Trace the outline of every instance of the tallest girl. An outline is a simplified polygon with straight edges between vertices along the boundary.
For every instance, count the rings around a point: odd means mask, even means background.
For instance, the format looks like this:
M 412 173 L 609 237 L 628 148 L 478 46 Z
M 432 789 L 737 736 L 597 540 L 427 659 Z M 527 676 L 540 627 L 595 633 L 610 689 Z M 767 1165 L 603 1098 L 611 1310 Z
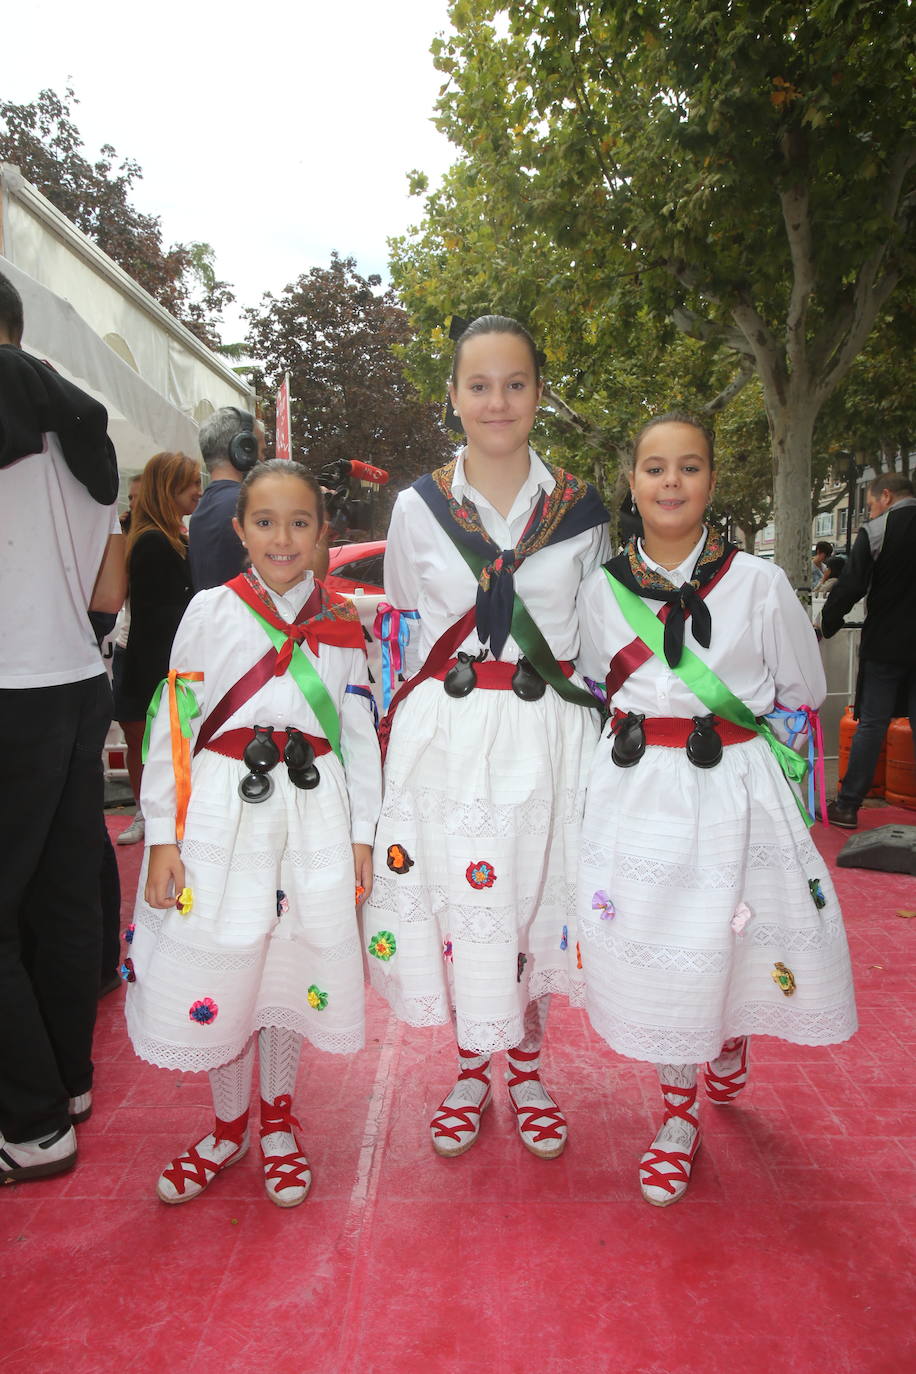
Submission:
M 430 1123 L 432 1146 L 442 1155 L 458 1155 L 474 1143 L 491 1096 L 490 1056 L 508 1050 L 507 1090 L 522 1141 L 533 1153 L 548 1159 L 562 1153 L 568 1131 L 561 1111 L 539 1079 L 539 1057 L 550 994 L 581 992 L 573 918 L 578 836 L 587 766 L 598 732 L 598 715 L 571 663 L 579 648 L 574 605 L 580 581 L 608 557 L 607 514 L 591 486 L 539 459 L 528 443 L 543 387 L 535 344 L 523 326 L 502 316 L 485 316 L 472 323 L 457 342 L 449 394 L 468 441 L 456 459 L 400 494 L 391 519 L 385 563 L 385 586 L 395 629 L 405 612 L 415 612 L 407 658 L 413 674 L 394 700 L 384 799 L 375 853 L 375 888 L 364 919 L 372 982 L 402 1019 L 415 1026 L 453 1022 L 458 1044 L 458 1079 Z

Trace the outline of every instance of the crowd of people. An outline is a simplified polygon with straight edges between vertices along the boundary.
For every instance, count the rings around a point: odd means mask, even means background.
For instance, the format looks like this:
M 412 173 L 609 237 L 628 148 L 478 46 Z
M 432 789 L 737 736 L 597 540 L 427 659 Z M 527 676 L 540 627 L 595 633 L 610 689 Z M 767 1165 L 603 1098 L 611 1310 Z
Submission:
M 120 841 L 146 843 L 125 960 L 127 1030 L 137 1055 L 158 1066 L 208 1073 L 214 1106 L 211 1127 L 162 1169 L 156 1192 L 169 1205 L 193 1200 L 247 1151 L 255 1050 L 258 1058 L 258 1130 L 266 1195 L 281 1208 L 304 1202 L 312 1176 L 292 1106 L 301 1047 L 352 1055 L 364 1046 L 364 968 L 397 1017 L 416 1027 L 451 1024 L 457 1052 L 454 1078 L 428 1122 L 432 1150 L 457 1157 L 473 1146 L 493 1093 L 492 1056 L 506 1053 L 506 1089 L 522 1146 L 544 1160 L 563 1153 L 570 1123 L 541 1076 L 540 1056 L 553 995 L 583 1006 L 610 1050 L 655 1067 L 661 1091 L 660 1125 L 637 1166 L 643 1198 L 662 1207 L 685 1195 L 700 1141 L 698 1086 L 715 1105 L 732 1103 L 748 1081 L 751 1036 L 763 1033 L 808 1046 L 837 1043 L 854 1034 L 857 1019 L 843 922 L 826 867 L 811 840 L 784 716 L 818 707 L 826 690 L 815 631 L 781 569 L 733 547 L 706 518 L 716 479 L 713 434 L 680 411 L 652 418 L 634 438 L 629 482 L 643 530 L 614 552 L 606 512 L 592 485 L 541 459 L 528 443 L 543 390 L 542 360 L 527 330 L 501 315 L 476 319 L 457 342 L 448 394 L 466 439 L 455 459 L 398 495 L 388 536 L 384 575 L 392 637 L 406 652 L 403 681 L 378 729 L 362 630 L 352 603 L 326 589 L 327 531 L 321 486 L 300 463 L 265 461 L 263 428 L 251 414 L 226 406 L 200 428 L 200 446 L 210 482 L 202 497 L 199 462 L 176 452 L 152 456 L 131 491 L 126 533 L 116 513 L 117 469 L 103 408 L 22 351 L 22 302 L 0 276 L 0 494 L 17 533 L 0 551 L 4 588 L 0 721 L 8 767 L 0 938 L 0 1173 L 4 1182 L 60 1173 L 77 1162 L 76 1126 L 92 1112 L 91 1040 L 97 999 L 108 983 L 102 944 L 102 744 L 112 711 L 124 730 L 137 813 Z M 916 666 L 909 648 L 888 650 L 894 586 L 916 584 L 916 500 L 902 477 L 872 483 L 874 508 L 823 609 L 823 634 L 834 634 L 854 601 L 870 590 L 862 685 L 863 747 L 833 808 L 854 821 L 876 729 L 901 690 L 916 716 Z M 112 701 L 88 613 L 118 613 Z

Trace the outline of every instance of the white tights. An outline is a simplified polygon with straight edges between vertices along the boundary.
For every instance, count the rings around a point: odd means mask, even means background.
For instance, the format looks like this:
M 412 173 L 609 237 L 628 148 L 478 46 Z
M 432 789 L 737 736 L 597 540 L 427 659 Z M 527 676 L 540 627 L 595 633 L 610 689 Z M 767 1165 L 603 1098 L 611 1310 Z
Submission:
M 293 1031 L 280 1027 L 269 1026 L 260 1029 L 257 1036 L 259 1056 L 259 1085 L 261 1098 L 271 1105 L 281 1095 L 293 1096 L 301 1049 L 301 1037 Z M 243 1050 L 234 1060 L 208 1072 L 216 1118 L 224 1122 L 237 1121 L 250 1106 L 255 1038 L 253 1035 Z

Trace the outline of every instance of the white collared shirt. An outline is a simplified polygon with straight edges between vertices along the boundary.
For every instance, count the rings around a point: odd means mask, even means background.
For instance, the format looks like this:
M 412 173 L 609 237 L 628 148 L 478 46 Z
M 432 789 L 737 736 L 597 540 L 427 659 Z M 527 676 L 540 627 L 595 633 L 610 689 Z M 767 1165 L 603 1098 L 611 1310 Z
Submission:
M 707 535 L 705 526 L 696 544 L 684 560 L 676 567 L 670 570 L 652 560 L 646 552 L 642 540 L 638 538 L 637 545 L 639 556 L 648 568 L 660 574 L 678 588 L 689 582 L 693 574 L 697 561 L 705 546 Z
M 475 605 L 478 585 L 475 577 L 420 495 L 411 487 L 397 497 L 389 527 L 385 560 L 384 581 L 386 599 L 400 610 L 419 610 L 420 624 L 412 628 L 407 654 L 407 675 L 413 675 L 444 631 Z M 600 525 L 528 556 L 514 575 L 515 589 L 558 660 L 572 660 L 578 652 L 578 633 L 574 610 L 577 591 L 582 579 L 611 555 L 607 525 Z M 463 451 L 457 461 L 451 488 L 455 498 L 473 500 L 485 531 L 501 549 L 512 548 L 523 533 L 542 491 L 553 491 L 555 479 L 533 450 L 529 450 L 530 469 L 507 517 L 503 517 L 465 478 Z M 501 654 L 502 661 L 516 662 L 522 652 L 510 635 Z M 475 655 L 483 648 L 474 630 L 459 647 Z

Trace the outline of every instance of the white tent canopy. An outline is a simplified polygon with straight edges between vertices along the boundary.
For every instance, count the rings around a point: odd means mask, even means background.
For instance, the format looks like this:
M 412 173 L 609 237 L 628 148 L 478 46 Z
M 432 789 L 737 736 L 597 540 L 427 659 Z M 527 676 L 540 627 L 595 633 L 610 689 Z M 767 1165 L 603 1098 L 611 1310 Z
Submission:
M 196 456 L 198 424 L 220 406 L 231 405 L 253 410 L 253 395 L 246 381 L 178 322 L 12 168 L 0 164 L 0 268 L 22 295 L 25 313 L 24 347 L 101 401 L 109 411 L 109 430 L 122 472 L 138 471 L 153 452 L 178 449 Z

